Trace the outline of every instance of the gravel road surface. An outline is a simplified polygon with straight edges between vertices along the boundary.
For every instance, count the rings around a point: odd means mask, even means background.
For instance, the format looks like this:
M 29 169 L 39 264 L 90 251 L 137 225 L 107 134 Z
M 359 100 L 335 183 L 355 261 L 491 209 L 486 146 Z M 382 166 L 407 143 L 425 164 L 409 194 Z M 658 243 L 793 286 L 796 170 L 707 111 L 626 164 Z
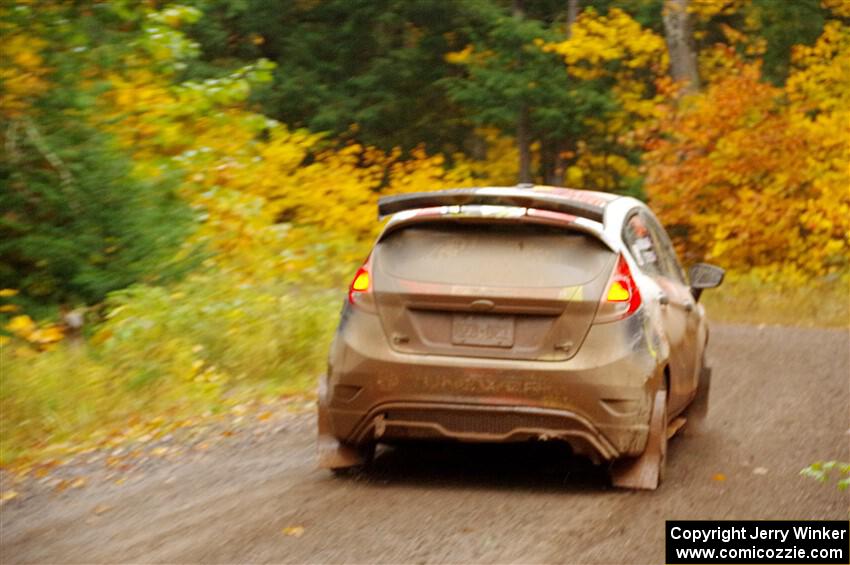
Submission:
M 84 488 L 39 491 L 6 502 L 0 510 L 0 561 L 5 562 L 172 562 L 386 562 L 663 563 L 665 519 L 847 519 L 850 497 L 798 475 L 800 469 L 816 459 L 850 459 L 850 332 L 839 330 L 714 325 L 709 353 L 714 375 L 708 423 L 702 432 L 686 431 L 671 442 L 666 481 L 656 492 L 628 492 L 609 488 L 603 471 L 578 458 L 570 459 L 556 443 L 525 447 L 491 446 L 426 446 L 382 451 L 370 472 L 339 479 L 315 468 L 313 414 L 288 415 L 269 433 L 241 432 L 209 450 L 173 460 L 163 459 L 129 476 L 124 484 L 96 480 L 96 469 Z

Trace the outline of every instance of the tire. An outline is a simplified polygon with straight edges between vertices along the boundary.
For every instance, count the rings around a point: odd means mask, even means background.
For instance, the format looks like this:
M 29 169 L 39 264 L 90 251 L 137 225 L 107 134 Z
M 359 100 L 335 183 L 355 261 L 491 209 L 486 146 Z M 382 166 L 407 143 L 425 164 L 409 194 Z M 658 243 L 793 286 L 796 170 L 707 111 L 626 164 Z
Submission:
M 707 418 L 708 412 L 712 370 L 703 364 L 700 371 L 696 395 L 685 411 L 685 415 L 691 428 L 694 429 L 700 429 L 704 424 Z
M 660 432 L 660 443 L 659 447 L 660 453 L 660 460 L 658 464 L 658 483 L 660 484 L 664 479 L 666 475 L 667 455 L 669 442 L 668 439 L 667 429 L 669 417 L 667 392 L 666 387 L 663 390 L 665 395 L 663 402 L 662 414 L 663 416 L 661 420 L 663 427 Z

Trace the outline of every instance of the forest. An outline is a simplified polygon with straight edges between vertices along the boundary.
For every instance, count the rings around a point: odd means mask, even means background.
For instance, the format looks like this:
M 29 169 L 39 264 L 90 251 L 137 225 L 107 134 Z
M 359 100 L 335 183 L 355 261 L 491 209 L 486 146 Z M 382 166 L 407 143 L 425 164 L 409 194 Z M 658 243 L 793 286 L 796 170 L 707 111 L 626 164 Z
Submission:
M 249 408 L 259 411 L 277 398 L 309 394 L 322 367 L 346 286 L 379 229 L 375 205 L 381 195 L 469 186 L 500 186 L 528 182 L 626 194 L 648 201 L 673 237 L 685 265 L 705 260 L 728 269 L 730 285 L 716 305 L 717 318 L 739 320 L 743 304 L 763 322 L 789 322 L 788 316 L 810 316 L 805 322 L 847 326 L 850 276 L 850 0 L 329 0 L 19 1 L 0 3 L 0 370 L 0 464 L 24 467 L 62 454 L 157 434 Z

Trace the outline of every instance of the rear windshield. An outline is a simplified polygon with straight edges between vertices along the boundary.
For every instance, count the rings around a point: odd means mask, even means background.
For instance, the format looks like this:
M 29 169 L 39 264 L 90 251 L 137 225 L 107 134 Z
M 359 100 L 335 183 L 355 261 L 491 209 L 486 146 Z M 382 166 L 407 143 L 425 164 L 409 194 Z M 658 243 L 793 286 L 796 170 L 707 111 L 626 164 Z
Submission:
M 543 287 L 571 286 L 583 284 L 595 278 L 610 262 L 612 252 L 594 237 L 580 232 L 532 224 L 508 223 L 493 224 L 440 222 L 413 226 L 390 234 L 376 246 L 375 259 L 379 271 L 400 278 L 425 282 L 467 285 Z

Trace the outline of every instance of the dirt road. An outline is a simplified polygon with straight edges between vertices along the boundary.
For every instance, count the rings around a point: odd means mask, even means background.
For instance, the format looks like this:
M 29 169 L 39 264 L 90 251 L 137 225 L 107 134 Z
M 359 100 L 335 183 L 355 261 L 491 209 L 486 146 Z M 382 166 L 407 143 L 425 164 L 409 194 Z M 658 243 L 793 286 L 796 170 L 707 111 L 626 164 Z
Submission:
M 370 474 L 339 479 L 314 468 L 313 415 L 295 415 L 262 439 L 247 433 L 206 452 L 173 462 L 163 461 L 120 486 L 106 482 L 56 494 L 46 492 L 7 503 L 1 510 L 0 553 L 3 562 L 477 562 L 662 563 L 664 519 L 847 519 L 848 496 L 797 475 L 801 467 L 820 458 L 850 459 L 850 335 L 847 331 L 714 326 L 709 358 L 715 369 L 709 422 L 704 432 L 679 436 L 671 443 L 666 481 L 657 492 L 625 492 L 607 488 L 604 473 L 580 460 L 565 460 L 555 444 L 533 448 L 473 447 L 399 449 L 382 452 Z

